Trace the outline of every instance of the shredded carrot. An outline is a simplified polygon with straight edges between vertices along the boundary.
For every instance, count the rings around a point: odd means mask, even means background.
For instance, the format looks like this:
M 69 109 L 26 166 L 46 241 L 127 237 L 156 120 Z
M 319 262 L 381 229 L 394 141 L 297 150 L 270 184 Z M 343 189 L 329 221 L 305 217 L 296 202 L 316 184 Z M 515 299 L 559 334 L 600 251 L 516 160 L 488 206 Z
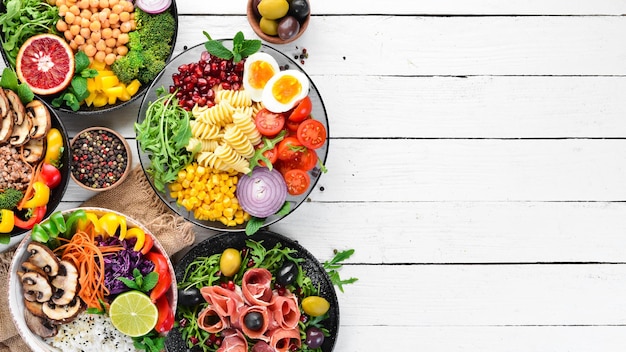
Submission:
M 25 164 L 31 168 L 31 178 L 27 188 L 24 192 L 24 196 L 17 206 L 18 210 L 22 210 L 24 203 L 29 200 L 32 196 L 33 185 L 38 179 L 42 169 L 43 165 L 43 161 L 39 162 L 36 166 L 33 166 L 24 159 L 23 150 L 23 145 L 22 148 L 22 153 L 20 153 L 20 157 Z
M 79 274 L 79 290 L 78 295 L 84 301 L 88 308 L 101 308 L 101 302 L 105 302 L 105 297 L 109 295 L 109 291 L 105 285 L 104 281 L 105 277 L 104 260 L 105 255 L 114 253 L 123 249 L 123 246 L 116 246 L 98 247 L 95 241 L 95 234 L 93 227 L 89 227 L 82 231 L 76 232 L 70 240 L 63 240 L 64 244 L 55 249 L 55 253 L 63 259 L 71 262 L 78 268 Z

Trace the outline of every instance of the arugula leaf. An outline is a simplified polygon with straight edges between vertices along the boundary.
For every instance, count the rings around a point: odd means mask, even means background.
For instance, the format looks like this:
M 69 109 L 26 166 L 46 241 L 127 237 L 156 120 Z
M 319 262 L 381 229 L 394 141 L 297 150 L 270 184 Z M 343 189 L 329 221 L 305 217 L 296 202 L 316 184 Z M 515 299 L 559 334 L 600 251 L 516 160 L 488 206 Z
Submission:
M 132 338 L 133 340 L 134 347 L 139 350 L 144 350 L 148 352 L 159 352 L 165 349 L 165 337 L 160 335 L 153 330 L 153 331 L 148 334 L 141 336 Z
M 354 252 L 354 248 L 349 250 L 342 251 L 340 252 L 336 252 L 334 257 L 329 261 L 325 261 L 323 264 L 324 269 L 326 270 L 331 280 L 331 282 L 339 288 L 341 292 L 344 292 L 343 285 L 354 283 L 359 279 L 355 278 L 351 278 L 346 280 L 341 279 L 338 271 L 342 266 L 341 262 L 348 259 Z

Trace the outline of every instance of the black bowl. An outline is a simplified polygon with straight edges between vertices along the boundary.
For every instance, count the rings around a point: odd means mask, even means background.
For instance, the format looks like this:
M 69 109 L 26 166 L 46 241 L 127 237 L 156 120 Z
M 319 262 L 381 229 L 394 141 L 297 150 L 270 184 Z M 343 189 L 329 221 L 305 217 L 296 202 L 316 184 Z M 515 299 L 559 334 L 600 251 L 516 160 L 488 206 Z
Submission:
M 152 82 L 152 81 L 145 84 L 142 84 L 137 93 L 131 97 L 128 101 L 118 101 L 114 104 L 101 107 L 90 107 L 83 104 L 78 111 L 74 111 L 65 106 L 58 108 L 52 108 L 58 111 L 69 114 L 88 115 L 96 115 L 105 113 L 119 109 L 128 105 L 135 101 L 140 97 L 145 94 Z M 176 22 L 176 27 L 172 38 L 170 52 L 166 60 L 166 64 L 170 60 L 173 54 L 178 32 L 178 14 L 176 1 L 172 0 L 172 3 L 168 11 L 170 11 Z M 3 60 L 6 66 L 10 66 L 5 50 L 0 47 Z M 41 96 L 41 99 L 50 104 L 57 95 L 53 95 L 51 96 Z M 0 14 L 6 13 L 6 7 L 3 2 L 0 2 Z M 0 30 L 0 39 L 4 40 L 3 34 Z
M 277 233 L 262 230 L 249 237 L 244 232 L 232 233 L 220 233 L 201 242 L 184 255 L 175 266 L 176 282 L 182 282 L 187 267 L 198 257 L 208 257 L 214 254 L 222 253 L 225 249 L 230 248 L 240 249 L 245 247 L 247 240 L 262 241 L 262 246 L 268 250 L 280 243 L 283 248 L 290 248 L 296 250 L 294 257 L 306 259 L 300 266 L 318 289 L 318 295 L 325 298 L 330 304 L 329 316 L 321 323 L 331 334 L 325 338 L 321 348 L 322 352 L 329 352 L 333 351 L 339 331 L 340 315 L 339 305 L 334 286 L 323 266 L 310 252 L 295 241 Z M 166 341 L 167 350 L 171 352 L 184 352 L 189 350 L 179 329 L 176 327 L 168 333 Z
M 63 138 L 63 143 L 64 147 L 62 152 L 60 161 L 61 163 L 60 171 L 62 176 L 61 183 L 56 187 L 51 190 L 50 197 L 47 207 L 45 218 L 49 217 L 56 209 L 59 205 L 66 191 L 70 176 L 70 154 L 69 141 L 65 127 L 57 113 L 46 101 L 40 99 L 48 109 L 51 116 L 51 125 L 60 131 Z M 10 241 L 9 245 L 0 245 L 0 252 L 1 252 L 14 246 L 19 243 L 26 233 L 30 231 L 15 227 L 10 234 Z

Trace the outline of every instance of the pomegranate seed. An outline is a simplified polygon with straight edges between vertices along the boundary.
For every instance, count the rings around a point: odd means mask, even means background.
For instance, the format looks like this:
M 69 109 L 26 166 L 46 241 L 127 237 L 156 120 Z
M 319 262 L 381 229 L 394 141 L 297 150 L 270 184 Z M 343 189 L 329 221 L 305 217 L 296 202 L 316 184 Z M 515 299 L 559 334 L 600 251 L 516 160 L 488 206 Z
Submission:
M 300 317 L 300 321 L 303 323 L 306 323 L 308 320 L 308 316 L 304 314 L 303 313 Z
M 186 327 L 188 323 L 188 320 L 185 318 L 183 318 L 179 320 L 179 325 L 182 327 Z
M 235 285 L 233 281 L 231 280 L 230 280 L 227 285 L 227 288 L 232 291 L 236 290 L 235 289 Z
M 284 287 L 279 287 L 277 291 L 278 295 L 282 296 L 286 296 L 285 295 L 287 291 Z
M 193 336 L 190 336 L 189 339 L 192 344 L 192 345 L 196 345 L 198 342 L 199 341 L 197 337 Z

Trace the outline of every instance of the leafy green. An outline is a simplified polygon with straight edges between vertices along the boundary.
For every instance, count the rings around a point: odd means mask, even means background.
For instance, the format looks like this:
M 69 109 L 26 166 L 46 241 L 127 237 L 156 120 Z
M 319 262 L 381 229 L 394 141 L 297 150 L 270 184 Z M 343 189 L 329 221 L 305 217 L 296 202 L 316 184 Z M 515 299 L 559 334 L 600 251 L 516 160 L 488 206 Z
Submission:
M 351 278 L 346 280 L 341 279 L 338 271 L 342 266 L 341 262 L 351 257 L 354 252 L 354 249 L 338 252 L 335 252 L 335 256 L 330 260 L 323 263 L 323 267 L 327 272 L 331 280 L 331 282 L 339 288 L 341 292 L 344 292 L 343 285 L 348 284 L 354 283 L 359 279 L 355 278 Z
M 98 73 L 96 70 L 88 68 L 89 64 L 89 59 L 83 51 L 80 51 L 75 54 L 75 68 L 74 75 L 68 88 L 67 88 L 57 97 L 51 102 L 52 106 L 57 107 L 57 108 L 65 105 L 74 111 L 77 111 L 80 107 L 81 102 L 86 99 L 89 95 L 87 84 L 87 78 L 94 78 Z
M 4 244 L 5 245 L 10 243 L 10 235 L 8 234 L 0 234 L 0 244 Z
M 255 233 L 260 229 L 262 228 L 265 221 L 265 218 L 260 218 L 252 216 L 248 221 L 246 225 L 245 233 L 249 236 L 253 235 Z
M 161 87 L 157 92 L 160 97 L 155 101 L 150 103 L 146 111 L 145 118 L 141 123 L 135 123 L 135 128 L 139 145 L 142 151 L 148 153 L 151 164 L 146 170 L 153 178 L 155 188 L 161 192 L 165 192 L 165 185 L 176 180 L 177 175 L 180 170 L 190 163 L 193 157 L 193 152 L 188 152 L 185 148 L 192 135 L 190 124 L 190 113 L 179 106 L 178 101 L 174 94 L 165 93 L 165 88 Z
M 165 350 L 165 336 L 161 336 L 153 329 L 151 332 L 145 335 L 137 337 L 133 337 L 133 343 L 135 348 L 139 350 L 144 350 L 148 352 L 159 352 Z
M 32 91 L 28 85 L 24 83 L 19 83 L 17 76 L 15 72 L 12 68 L 6 67 L 3 70 L 2 76 L 0 79 L 0 87 L 4 88 L 9 89 L 17 93 L 22 103 L 26 104 L 34 99 L 34 95 Z
M 146 293 L 147 293 L 155 287 L 158 282 L 159 276 L 155 271 L 151 272 L 145 276 L 142 275 L 139 269 L 135 268 L 133 271 L 133 280 L 129 279 L 125 277 L 118 277 L 117 279 L 123 282 L 128 288 Z
M 205 43 L 205 47 L 209 53 L 219 58 L 230 60 L 232 58 L 235 63 L 239 62 L 244 58 L 253 54 L 261 48 L 261 40 L 249 40 L 245 39 L 243 34 L 241 31 L 237 32 L 233 39 L 233 46 L 232 50 L 225 47 L 221 41 L 217 40 L 213 40 L 207 32 L 203 30 L 203 34 L 207 37 L 208 41 Z
M 8 60 L 11 67 L 15 67 L 16 59 L 20 47 L 28 38 L 41 33 L 56 33 L 55 25 L 59 17 L 57 7 L 49 4 L 45 1 L 37 0 L 5 0 L 6 12 L 0 15 L 0 19 L 2 34 L 2 47 L 7 55 Z

